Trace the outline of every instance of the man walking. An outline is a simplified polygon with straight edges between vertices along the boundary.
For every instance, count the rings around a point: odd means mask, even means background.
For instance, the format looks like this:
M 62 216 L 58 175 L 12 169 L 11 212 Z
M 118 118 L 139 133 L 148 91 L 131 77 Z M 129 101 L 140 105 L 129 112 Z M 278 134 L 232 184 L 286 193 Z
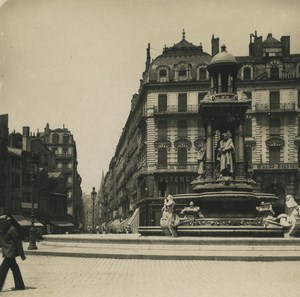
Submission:
M 0 220 L 1 226 L 3 223 L 2 230 L 2 251 L 4 259 L 1 265 L 0 270 L 0 292 L 2 289 L 9 269 L 11 269 L 13 274 L 15 285 L 15 290 L 24 290 L 25 287 L 20 270 L 15 258 L 20 255 L 22 260 L 26 259 L 23 248 L 18 229 L 15 227 L 13 222 L 11 218 L 5 215 L 0 216 Z

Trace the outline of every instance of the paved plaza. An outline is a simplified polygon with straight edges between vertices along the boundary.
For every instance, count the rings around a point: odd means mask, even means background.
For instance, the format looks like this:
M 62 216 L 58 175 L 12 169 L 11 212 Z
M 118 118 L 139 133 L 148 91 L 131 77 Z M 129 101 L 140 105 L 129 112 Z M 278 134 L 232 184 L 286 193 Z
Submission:
M 14 296 L 65 297 L 87 296 L 144 297 L 153 296 L 157 297 L 210 296 L 250 297 L 257 296 L 266 297 L 287 296 L 292 297 L 300 296 L 300 261 L 257 262 L 223 261 L 177 260 L 160 260 L 112 259 L 90 258 L 29 255 L 25 261 L 18 261 L 27 287 L 26 291 L 9 291 L 13 286 L 13 279 L 10 271 L 1 296 L 10 297 Z

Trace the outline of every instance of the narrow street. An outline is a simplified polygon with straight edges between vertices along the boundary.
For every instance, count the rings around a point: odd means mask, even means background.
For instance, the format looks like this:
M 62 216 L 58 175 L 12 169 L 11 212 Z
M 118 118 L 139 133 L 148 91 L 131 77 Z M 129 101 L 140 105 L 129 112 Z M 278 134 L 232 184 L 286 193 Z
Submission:
M 299 296 L 300 288 L 300 263 L 291 261 L 267 262 L 211 261 L 190 261 L 182 260 L 178 261 L 160 260 L 130 260 L 62 257 L 38 256 L 28 256 L 25 262 L 18 261 L 27 289 L 23 291 L 10 291 L 13 285 L 13 278 L 10 271 L 1 296 L 13 296 L 66 297 L 87 296 L 144 297 L 152 296 L 161 297 L 204 296 L 219 297 L 225 296 L 236 297 L 280 297 L 285 296 L 294 297 Z

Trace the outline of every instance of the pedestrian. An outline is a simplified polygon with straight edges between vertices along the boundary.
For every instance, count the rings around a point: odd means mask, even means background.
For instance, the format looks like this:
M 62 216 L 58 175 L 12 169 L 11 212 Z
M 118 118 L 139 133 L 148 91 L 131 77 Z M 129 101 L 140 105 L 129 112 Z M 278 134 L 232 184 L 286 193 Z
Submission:
M 0 216 L 0 221 L 2 229 L 2 236 L 1 240 L 3 257 L 4 257 L 3 261 L 0 268 L 0 292 L 2 289 L 9 269 L 11 269 L 13 274 L 15 285 L 14 290 L 24 290 L 25 287 L 20 270 L 15 258 L 20 255 L 22 260 L 26 259 L 23 248 L 21 239 L 20 238 L 20 233 L 13 219 L 5 215 Z

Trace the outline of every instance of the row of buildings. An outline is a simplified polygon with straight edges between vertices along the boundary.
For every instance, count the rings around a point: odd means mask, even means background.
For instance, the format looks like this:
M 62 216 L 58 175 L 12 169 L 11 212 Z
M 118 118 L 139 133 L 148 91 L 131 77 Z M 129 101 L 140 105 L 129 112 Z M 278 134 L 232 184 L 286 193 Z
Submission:
M 228 89 L 232 82 L 227 80 L 210 77 L 207 67 L 211 60 L 220 50 L 219 38 L 211 37 L 211 54 L 204 52 L 202 45 L 195 45 L 187 41 L 183 32 L 182 40 L 173 46 L 164 48 L 162 54 L 152 60 L 150 54 L 150 43 L 147 48 L 145 70 L 142 77 L 139 92 L 132 97 L 130 112 L 101 187 L 99 194 L 101 201 L 101 220 L 110 221 L 117 217 L 125 216 L 138 207 L 140 211 L 140 225 L 159 225 L 163 200 L 167 194 L 178 194 L 191 193 L 193 189 L 191 182 L 198 177 L 198 152 L 206 137 L 203 121 L 199 114 L 199 103 L 210 91 L 214 79 L 218 79 L 220 91 Z M 290 194 L 295 196 L 296 200 L 300 200 L 300 148 L 300 54 L 291 54 L 290 49 L 290 36 L 282 36 L 279 41 L 270 34 L 264 39 L 256 34 L 250 34 L 249 55 L 235 57 L 240 66 L 237 78 L 238 96 L 250 99 L 252 103 L 246 114 L 244 125 L 245 150 L 247 175 L 256 182 L 255 191 L 276 194 L 279 198 L 274 207 L 277 213 L 284 211 L 285 195 Z M 218 131 L 212 131 L 219 138 Z
M 0 162 L 0 192 L 1 198 L 0 213 L 10 214 L 18 221 L 20 225 L 25 227 L 30 225 L 32 209 L 34 213 L 36 224 L 42 232 L 51 233 L 56 233 L 73 232 L 82 226 L 82 221 L 84 217 L 81 186 L 81 178 L 77 170 L 77 157 L 76 144 L 73 135 L 66 127 L 51 130 L 48 123 L 43 132 L 31 133 L 29 127 L 23 127 L 22 133 L 14 132 L 9 134 L 8 123 L 8 115 L 0 115 L 0 145 L 1 149 Z

